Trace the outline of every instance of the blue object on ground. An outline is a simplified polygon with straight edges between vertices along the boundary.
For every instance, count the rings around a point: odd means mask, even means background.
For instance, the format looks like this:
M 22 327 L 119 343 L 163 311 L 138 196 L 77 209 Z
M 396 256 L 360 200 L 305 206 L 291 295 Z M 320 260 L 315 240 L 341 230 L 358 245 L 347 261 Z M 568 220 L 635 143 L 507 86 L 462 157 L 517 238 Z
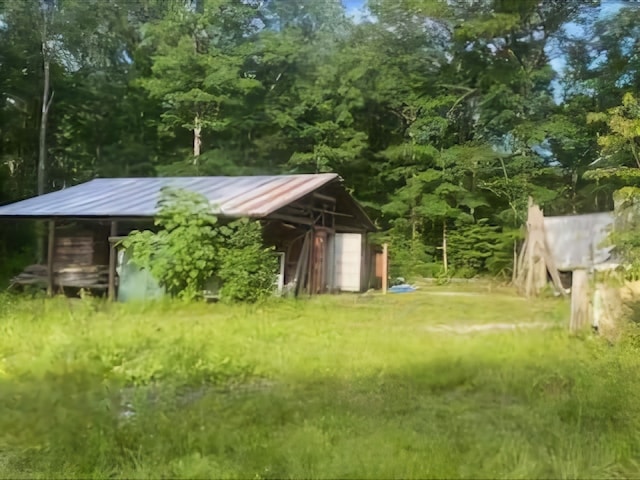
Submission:
M 387 290 L 391 293 L 405 293 L 414 292 L 416 289 L 416 287 L 408 284 L 404 284 L 400 285 L 395 285 L 391 287 Z

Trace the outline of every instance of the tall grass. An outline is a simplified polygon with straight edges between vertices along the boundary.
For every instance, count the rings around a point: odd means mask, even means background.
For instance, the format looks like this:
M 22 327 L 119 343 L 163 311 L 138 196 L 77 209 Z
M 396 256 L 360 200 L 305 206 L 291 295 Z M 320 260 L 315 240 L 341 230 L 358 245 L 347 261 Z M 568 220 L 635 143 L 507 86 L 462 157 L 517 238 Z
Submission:
M 503 291 L 452 296 L 434 287 L 424 292 L 404 295 L 327 297 L 310 301 L 282 301 L 260 306 L 182 305 L 167 303 L 152 305 L 111 305 L 93 301 L 4 298 L 0 306 L 0 476 L 8 478 L 160 478 L 606 478 L 639 476 L 640 420 L 640 360 L 635 349 L 624 345 L 611 346 L 596 338 L 571 339 L 565 330 L 566 303 L 552 299 L 530 303 Z M 466 334 L 433 331 L 433 325 L 548 322 L 552 328 Z

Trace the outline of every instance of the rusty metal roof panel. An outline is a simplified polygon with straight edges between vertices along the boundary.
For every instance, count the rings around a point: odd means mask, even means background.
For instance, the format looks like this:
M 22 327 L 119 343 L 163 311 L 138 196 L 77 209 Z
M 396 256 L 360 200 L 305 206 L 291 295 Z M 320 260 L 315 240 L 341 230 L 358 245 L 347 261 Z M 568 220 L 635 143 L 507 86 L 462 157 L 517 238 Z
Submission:
M 263 217 L 339 178 L 336 173 L 270 176 L 202 177 L 116 178 L 97 179 L 61 190 L 0 207 L 0 217 L 104 217 L 153 217 L 156 213 L 161 188 L 169 186 L 199 193 L 207 198 L 217 214 L 230 217 Z

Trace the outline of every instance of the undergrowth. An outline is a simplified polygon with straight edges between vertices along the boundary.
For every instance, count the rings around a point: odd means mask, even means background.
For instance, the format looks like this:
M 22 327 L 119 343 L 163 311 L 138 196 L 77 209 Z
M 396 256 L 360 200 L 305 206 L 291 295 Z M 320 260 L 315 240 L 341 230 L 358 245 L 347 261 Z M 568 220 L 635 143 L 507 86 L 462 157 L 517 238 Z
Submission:
M 411 294 L 379 296 L 348 295 L 304 301 L 282 300 L 260 305 L 186 305 L 169 302 L 133 305 L 110 305 L 94 299 L 81 300 L 3 297 L 0 308 L 0 477 L 7 478 L 470 478 L 628 478 L 640 475 L 637 459 L 640 442 L 640 360 L 634 343 L 611 346 L 594 337 L 575 339 L 566 333 L 567 304 L 559 298 L 530 303 L 502 291 L 490 293 L 465 290 L 461 296 L 436 287 Z M 437 333 L 427 328 L 439 324 L 502 323 L 549 322 L 551 328 L 469 334 Z

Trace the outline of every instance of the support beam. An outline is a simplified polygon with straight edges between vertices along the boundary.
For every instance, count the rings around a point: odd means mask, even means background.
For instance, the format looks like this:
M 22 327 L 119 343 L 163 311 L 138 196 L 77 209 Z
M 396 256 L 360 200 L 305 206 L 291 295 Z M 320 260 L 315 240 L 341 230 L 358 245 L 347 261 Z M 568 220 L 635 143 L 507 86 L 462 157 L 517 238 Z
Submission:
M 116 245 L 114 242 L 110 242 L 109 249 L 109 259 L 108 282 L 108 299 L 113 302 L 116 298 L 116 270 L 117 254 Z M 118 232 L 117 225 L 117 221 L 112 221 L 111 224 L 110 238 L 116 237 Z
M 297 297 L 303 290 L 307 274 L 307 268 L 310 252 L 310 247 L 312 236 L 312 231 L 310 230 L 305 234 L 303 243 L 299 257 L 294 280 L 295 289 L 294 294 Z
M 54 267 L 55 245 L 55 227 L 56 223 L 53 219 L 49 221 L 48 243 L 47 264 L 47 293 L 49 296 L 53 296 L 54 288 Z
M 272 219 L 282 220 L 302 225 L 306 225 L 310 226 L 314 224 L 313 220 L 308 218 L 290 215 L 280 214 L 273 214 L 268 217 Z
M 326 201 L 327 202 L 333 203 L 335 204 L 336 203 L 336 199 L 337 198 L 326 195 L 315 192 L 311 195 L 315 198 Z
M 353 215 L 345 213 L 337 212 L 333 210 L 329 210 L 327 209 L 314 206 L 304 205 L 294 202 L 287 206 L 292 209 L 297 209 L 301 214 L 308 211 L 311 212 L 315 212 L 331 214 L 337 216 L 348 218 L 355 218 Z

